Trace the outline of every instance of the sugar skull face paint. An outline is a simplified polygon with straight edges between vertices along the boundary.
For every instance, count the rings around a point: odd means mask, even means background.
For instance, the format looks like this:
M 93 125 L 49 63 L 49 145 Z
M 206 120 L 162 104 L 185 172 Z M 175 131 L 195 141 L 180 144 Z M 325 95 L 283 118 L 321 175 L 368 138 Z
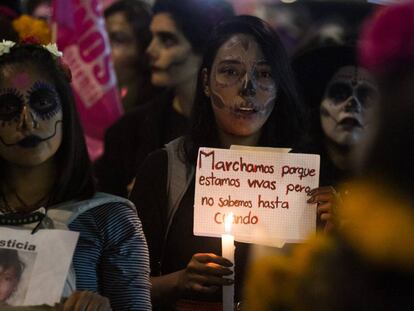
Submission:
M 53 156 L 59 148 L 62 138 L 62 121 L 63 123 L 62 107 L 59 96 L 53 84 L 45 78 L 35 68 L 24 68 L 21 66 L 7 66 L 2 69 L 2 82 L 0 86 L 0 156 L 5 160 L 12 163 L 23 166 L 30 166 L 40 164 Z M 26 82 L 22 83 L 21 77 L 26 76 Z
M 347 66 L 339 69 L 328 84 L 320 108 L 320 115 L 322 128 L 327 138 L 331 141 L 342 146 L 351 146 L 359 142 L 362 135 L 370 123 L 371 110 L 375 107 L 378 101 L 378 91 L 376 83 L 371 75 L 365 70 L 361 68 L 352 66 Z
M 151 83 L 156 86 L 173 88 L 184 83 L 188 83 L 195 79 L 201 62 L 201 57 L 193 51 L 191 44 L 177 27 L 172 16 L 168 13 L 158 13 L 153 18 L 150 27 L 153 37 L 151 42 L 147 49 L 151 63 Z
M 229 134 L 240 136 L 249 136 L 258 132 L 267 120 L 273 110 L 277 93 L 277 88 L 276 83 L 272 75 L 272 71 L 270 66 L 266 60 L 260 47 L 252 36 L 244 34 L 236 34 L 229 39 L 220 47 L 215 58 L 209 78 L 205 72 L 205 85 L 206 95 L 210 96 L 216 121 L 220 129 Z
M 133 27 L 129 22 L 124 12 L 117 12 L 112 14 L 105 19 L 105 22 L 111 46 L 111 54 L 119 86 L 127 85 L 132 80 L 136 79 L 138 62 L 138 58 L 141 57 Z

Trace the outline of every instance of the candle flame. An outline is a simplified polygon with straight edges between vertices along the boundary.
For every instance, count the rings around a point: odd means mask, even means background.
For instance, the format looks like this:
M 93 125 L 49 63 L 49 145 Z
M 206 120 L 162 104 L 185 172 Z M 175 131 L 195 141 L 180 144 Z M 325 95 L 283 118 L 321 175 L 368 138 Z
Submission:
M 232 212 L 228 214 L 225 220 L 225 231 L 226 233 L 230 233 L 231 231 L 232 224 L 233 220 L 233 212 Z

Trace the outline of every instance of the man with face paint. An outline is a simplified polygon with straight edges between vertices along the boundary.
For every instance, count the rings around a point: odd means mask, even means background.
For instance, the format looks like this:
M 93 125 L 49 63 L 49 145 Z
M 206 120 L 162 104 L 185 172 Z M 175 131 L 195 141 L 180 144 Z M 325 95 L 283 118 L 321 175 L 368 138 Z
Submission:
M 314 49 L 297 55 L 293 63 L 299 83 L 303 92 L 303 97 L 311 111 L 309 139 L 304 144 L 304 152 L 321 154 L 321 163 L 320 188 L 312 190 L 309 202 L 318 202 L 318 212 L 322 215 L 322 219 L 326 221 L 325 229 L 329 230 L 333 228 L 328 215 L 323 215 L 328 211 L 336 208 L 338 204 L 335 186 L 351 177 L 351 170 L 354 164 L 354 153 L 363 140 L 364 134 L 369 133 L 369 128 L 372 124 L 372 110 L 376 107 L 378 100 L 378 88 L 375 79 L 363 68 L 358 66 L 353 48 L 344 46 L 328 46 Z
M 134 178 L 138 167 L 149 153 L 175 138 L 185 133 L 188 129 L 190 115 L 193 103 L 198 71 L 207 38 L 213 27 L 223 19 L 235 15 L 231 6 L 226 0 L 211 0 L 207 1 L 193 0 L 156 0 L 153 9 L 153 16 L 150 26 L 152 39 L 146 51 L 150 60 L 151 70 L 151 81 L 154 86 L 167 89 L 145 105 L 126 114 L 107 131 L 105 141 L 105 150 L 103 156 L 95 162 L 95 174 L 98 180 L 98 187 L 103 191 L 127 197 L 127 190 Z

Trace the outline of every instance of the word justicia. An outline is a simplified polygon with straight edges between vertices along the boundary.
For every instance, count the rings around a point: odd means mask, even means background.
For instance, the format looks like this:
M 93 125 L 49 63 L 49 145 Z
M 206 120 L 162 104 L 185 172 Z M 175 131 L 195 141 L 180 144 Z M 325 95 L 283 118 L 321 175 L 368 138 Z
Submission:
M 15 248 L 15 249 L 31 251 L 35 251 L 36 249 L 36 245 L 31 244 L 28 242 L 23 242 L 15 240 L 10 240 L 0 240 L 0 247 Z

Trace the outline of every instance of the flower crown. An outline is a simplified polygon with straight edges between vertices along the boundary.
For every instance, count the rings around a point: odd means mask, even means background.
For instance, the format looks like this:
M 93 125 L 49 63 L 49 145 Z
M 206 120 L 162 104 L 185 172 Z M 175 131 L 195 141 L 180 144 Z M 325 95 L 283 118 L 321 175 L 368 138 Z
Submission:
M 16 44 L 16 42 L 11 41 L 3 39 L 1 43 L 0 41 L 0 57 L 1 55 L 10 53 L 11 48 L 13 48 Z M 64 54 L 60 51 L 59 51 L 56 43 L 50 43 L 46 45 L 38 45 L 40 46 L 47 50 L 53 55 L 56 57 L 62 57 L 63 55 Z

